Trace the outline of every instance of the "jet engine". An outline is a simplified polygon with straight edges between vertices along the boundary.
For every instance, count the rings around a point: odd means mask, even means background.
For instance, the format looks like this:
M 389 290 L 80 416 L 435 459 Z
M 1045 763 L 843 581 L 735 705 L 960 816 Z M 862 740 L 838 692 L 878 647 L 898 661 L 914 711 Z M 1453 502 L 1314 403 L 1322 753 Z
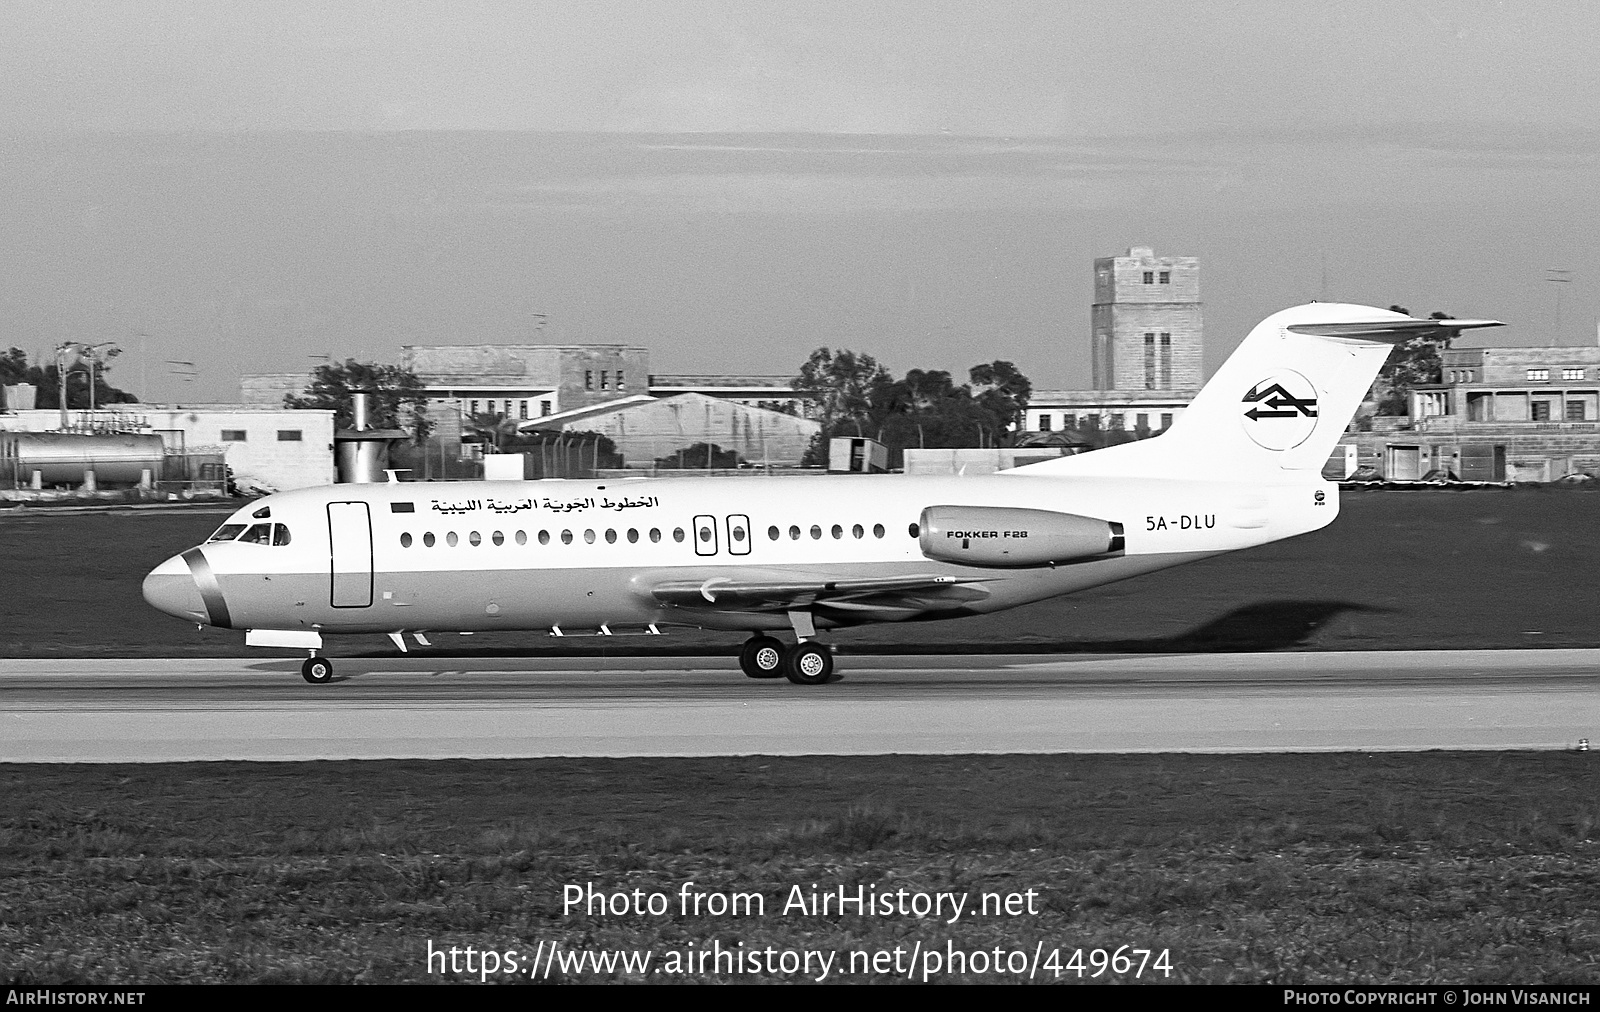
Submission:
M 942 505 L 926 507 L 920 517 L 919 545 L 924 555 L 930 559 L 963 565 L 1002 568 L 1020 568 L 1083 560 L 1122 553 L 1124 549 L 1123 524 L 1079 515 L 1037 509 Z

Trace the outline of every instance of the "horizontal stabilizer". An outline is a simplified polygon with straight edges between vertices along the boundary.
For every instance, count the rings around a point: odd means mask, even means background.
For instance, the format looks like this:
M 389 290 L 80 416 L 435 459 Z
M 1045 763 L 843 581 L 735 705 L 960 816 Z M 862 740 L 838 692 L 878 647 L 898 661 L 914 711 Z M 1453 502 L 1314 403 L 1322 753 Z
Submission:
M 1499 320 L 1407 319 L 1396 319 L 1334 322 L 1330 323 L 1291 323 L 1285 328 L 1290 332 L 1312 336 L 1354 339 L 1395 343 L 1413 338 L 1468 329 L 1503 326 Z

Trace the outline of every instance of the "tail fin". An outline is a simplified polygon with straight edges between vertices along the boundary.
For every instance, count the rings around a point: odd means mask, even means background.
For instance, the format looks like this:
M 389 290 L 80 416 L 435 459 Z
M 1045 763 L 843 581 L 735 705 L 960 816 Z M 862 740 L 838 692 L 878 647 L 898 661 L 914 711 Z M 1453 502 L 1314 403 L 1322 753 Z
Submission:
M 1158 437 L 1017 468 L 1007 473 L 1211 477 L 1251 474 L 1263 477 L 1286 471 L 1317 475 L 1340 438 L 1395 343 L 1440 331 L 1502 325 L 1490 320 L 1418 320 L 1399 313 L 1359 305 L 1314 303 L 1277 312 L 1255 327 L 1172 426 Z

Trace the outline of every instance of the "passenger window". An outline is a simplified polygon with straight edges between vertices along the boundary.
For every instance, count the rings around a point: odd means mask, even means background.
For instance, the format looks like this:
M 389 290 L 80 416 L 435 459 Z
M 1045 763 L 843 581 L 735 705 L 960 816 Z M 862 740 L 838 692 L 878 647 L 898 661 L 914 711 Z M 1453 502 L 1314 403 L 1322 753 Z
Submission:
M 446 542 L 449 547 L 457 547 L 459 539 L 457 534 L 453 531 L 446 534 Z
M 698 532 L 699 540 L 703 543 L 710 543 L 712 536 L 712 530 L 708 527 L 701 527 Z
M 649 531 L 649 536 L 652 543 L 659 543 L 661 539 L 661 533 L 659 529 L 653 528 Z
M 630 528 L 627 533 L 627 537 L 630 544 L 637 543 L 639 537 L 637 529 Z
M 564 545 L 570 545 L 573 541 L 573 535 L 570 529 L 566 530 L 563 530 L 561 534 L 561 540 Z
M 607 529 L 605 533 L 605 539 L 608 544 L 616 544 L 617 536 L 615 529 Z
M 471 531 L 468 539 L 470 544 L 475 547 L 480 546 L 482 539 L 478 531 Z
M 401 546 L 407 548 L 411 547 L 413 543 L 413 539 L 411 534 L 407 532 L 400 535 L 400 542 Z
M 596 536 L 594 529 L 586 529 L 584 532 L 584 539 L 587 544 L 595 544 Z
M 520 546 L 525 545 L 527 540 L 526 533 L 521 530 L 515 531 L 515 542 Z
M 423 536 L 423 543 L 425 547 L 433 547 L 435 544 L 435 535 L 431 532 L 425 532 Z
M 733 540 L 738 543 L 743 543 L 746 538 L 746 533 L 745 528 L 741 525 L 735 525 L 732 530 Z
M 915 539 L 919 537 L 920 533 L 920 528 L 918 523 L 911 523 L 908 528 L 908 533 L 911 538 Z
M 222 526 L 208 539 L 206 543 L 230 541 L 235 540 L 246 528 L 246 524 L 227 524 Z
M 503 546 L 505 539 L 503 533 L 497 530 L 493 532 L 491 539 L 493 543 L 496 547 Z
M 244 543 L 270 545 L 272 541 L 272 523 L 252 525 L 238 540 Z
M 834 539 L 841 539 L 844 531 L 840 525 L 834 524 L 831 529 L 831 534 Z
M 822 536 L 822 531 L 819 525 L 813 525 L 810 529 L 810 534 L 813 540 L 819 540 Z
M 538 535 L 538 540 L 541 545 L 548 545 L 550 542 L 550 536 L 548 532 L 544 530 L 541 530 Z
M 885 527 L 881 524 L 875 524 L 873 530 L 874 537 L 880 539 L 885 536 Z
M 802 533 L 798 526 L 791 525 L 789 528 L 789 536 L 791 540 L 799 540 Z
M 768 532 L 769 540 L 774 541 L 779 540 L 781 533 L 777 526 L 770 526 Z
M 682 543 L 686 537 L 683 529 L 680 527 L 674 529 L 673 535 L 675 542 Z
M 852 534 L 854 538 L 859 539 L 864 538 L 864 530 L 863 526 L 859 524 L 855 524 L 852 528 Z

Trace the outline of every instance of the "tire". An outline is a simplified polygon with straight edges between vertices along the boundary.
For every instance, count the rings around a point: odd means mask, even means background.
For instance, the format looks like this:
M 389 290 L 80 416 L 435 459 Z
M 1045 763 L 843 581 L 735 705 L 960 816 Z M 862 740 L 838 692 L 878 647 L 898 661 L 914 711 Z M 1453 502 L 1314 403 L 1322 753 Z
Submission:
M 759 679 L 778 678 L 784 676 L 784 647 L 780 641 L 770 636 L 754 636 L 744 644 L 740 654 L 740 667 L 748 677 Z
M 798 645 L 785 655 L 784 674 L 793 683 L 803 685 L 820 685 L 830 680 L 833 673 L 832 655 L 826 646 L 813 642 L 805 642 Z
M 316 684 L 324 684 L 330 682 L 333 676 L 333 666 L 328 659 L 319 656 L 307 659 L 302 666 L 302 675 L 306 682 Z

